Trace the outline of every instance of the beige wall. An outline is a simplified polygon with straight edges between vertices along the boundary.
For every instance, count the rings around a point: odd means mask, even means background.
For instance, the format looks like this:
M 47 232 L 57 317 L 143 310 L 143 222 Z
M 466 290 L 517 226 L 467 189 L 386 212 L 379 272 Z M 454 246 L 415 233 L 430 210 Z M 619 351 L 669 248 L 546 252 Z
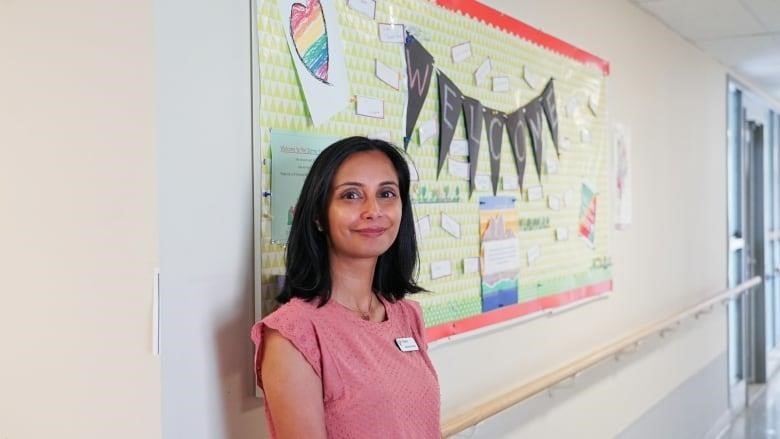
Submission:
M 151 353 L 152 276 L 157 254 L 156 181 L 154 135 L 154 85 L 153 10 L 151 1 L 29 1 L 1 0 L 0 9 L 0 439 L 53 438 L 160 438 L 160 375 L 158 361 Z
M 66 3 L 0 0 L 0 347 L 0 439 L 53 438 L 160 438 L 160 366 L 150 351 L 152 271 L 157 262 L 156 165 L 154 3 L 87 0 Z M 612 69 L 608 84 L 610 116 L 633 130 L 634 222 L 629 230 L 612 235 L 616 292 L 609 298 L 563 314 L 436 347 L 432 353 L 441 377 L 446 416 L 560 364 L 615 337 L 694 302 L 725 286 L 725 70 L 624 0 L 491 1 L 487 3 L 611 61 Z M 543 416 L 523 420 L 501 415 L 486 422 L 525 437 L 606 437 L 619 432 L 671 390 L 725 351 L 725 317 L 715 312 L 697 325 L 683 326 L 673 338 L 582 391 L 565 398 L 553 397 Z M 240 322 L 221 326 L 218 337 L 199 333 L 198 352 L 176 359 L 184 365 L 214 360 L 215 353 L 228 353 L 219 370 L 207 369 L 197 382 L 183 382 L 171 396 L 171 402 L 194 405 L 165 419 L 171 431 L 197 417 L 192 437 L 219 429 L 225 437 L 265 437 L 260 405 L 252 398 L 250 346 L 246 339 L 250 286 L 227 288 L 235 308 L 209 306 L 217 291 L 242 283 L 252 264 L 246 245 L 250 230 L 248 218 L 229 250 L 241 248 L 242 272 L 211 282 L 202 296 L 189 294 L 202 269 L 182 277 L 182 296 L 201 321 Z M 216 74 L 207 87 L 195 80 L 176 92 L 191 95 L 192 104 L 165 115 L 181 132 L 200 123 L 197 94 L 217 93 L 226 109 L 245 105 L 246 94 L 225 96 Z M 243 147 L 228 151 L 219 141 L 235 129 L 226 124 L 204 148 L 203 156 L 214 153 L 240 165 L 250 158 Z M 204 75 L 187 64 L 204 50 L 182 44 L 175 74 L 197 79 Z M 205 12 L 194 18 L 188 8 L 179 8 L 204 31 L 236 30 Z M 231 172 L 197 174 L 197 178 L 231 182 Z M 195 35 L 168 26 L 165 42 Z M 222 242 L 240 227 L 227 227 L 210 238 Z M 243 178 L 224 192 L 247 191 Z M 234 209 L 251 212 L 249 197 Z M 221 12 L 244 16 L 226 3 Z M 194 399 L 185 389 L 198 389 Z M 200 9 L 219 8 L 214 2 Z
M 578 0 L 523 1 L 493 0 L 486 3 L 610 61 L 612 72 L 608 80 L 608 103 L 611 120 L 630 126 L 633 142 L 633 223 L 627 231 L 614 232 L 611 241 L 614 266 L 614 293 L 609 298 L 550 318 L 542 318 L 483 336 L 445 344 L 432 354 L 442 380 L 445 417 L 467 408 L 473 401 L 503 392 L 510 385 L 544 373 L 603 344 L 705 298 L 726 286 L 726 201 L 725 126 L 726 70 L 625 0 L 582 1 Z M 726 351 L 725 312 L 720 310 L 698 324 L 681 328 L 667 344 L 637 358 L 626 367 L 606 365 L 614 370 L 609 377 L 565 398 L 551 399 L 543 417 L 522 420 L 500 415 L 486 422 L 502 424 L 517 437 L 584 437 L 611 437 L 618 433 L 669 392 Z M 479 427 L 472 433 L 481 438 Z

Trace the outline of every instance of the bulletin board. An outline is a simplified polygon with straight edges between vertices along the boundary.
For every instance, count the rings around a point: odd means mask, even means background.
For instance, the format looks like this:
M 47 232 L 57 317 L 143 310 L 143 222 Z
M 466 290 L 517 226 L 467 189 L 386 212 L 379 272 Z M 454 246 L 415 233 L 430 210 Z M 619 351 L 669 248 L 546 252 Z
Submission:
M 405 150 L 413 178 L 411 193 L 420 253 L 418 283 L 430 292 L 411 296 L 422 305 L 429 340 L 440 339 L 599 296 L 612 290 L 611 258 L 608 252 L 611 220 L 607 110 L 605 83 L 609 70 L 608 62 L 472 0 L 336 0 L 257 0 L 259 107 L 255 153 L 256 303 L 258 318 L 272 312 L 284 270 L 285 238 L 296 194 L 294 185 L 302 183 L 306 168 L 320 150 L 337 139 L 355 135 L 383 138 Z

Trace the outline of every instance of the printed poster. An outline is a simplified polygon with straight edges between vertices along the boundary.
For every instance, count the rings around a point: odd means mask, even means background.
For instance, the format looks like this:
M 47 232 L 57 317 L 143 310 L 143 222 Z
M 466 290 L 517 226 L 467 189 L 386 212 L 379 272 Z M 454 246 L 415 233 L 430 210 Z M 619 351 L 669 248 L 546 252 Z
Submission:
M 332 138 L 279 131 L 273 130 L 271 134 L 270 144 L 271 152 L 271 240 L 277 244 L 283 244 L 287 242 L 296 204 L 305 179 L 316 157 L 328 146 L 338 139 Z
M 510 196 L 495 196 L 493 197 L 480 197 L 480 203 L 481 277 L 482 311 L 485 312 L 508 305 L 512 305 L 518 303 L 518 287 L 520 262 L 517 236 L 518 228 L 518 219 L 515 207 L 515 198 Z

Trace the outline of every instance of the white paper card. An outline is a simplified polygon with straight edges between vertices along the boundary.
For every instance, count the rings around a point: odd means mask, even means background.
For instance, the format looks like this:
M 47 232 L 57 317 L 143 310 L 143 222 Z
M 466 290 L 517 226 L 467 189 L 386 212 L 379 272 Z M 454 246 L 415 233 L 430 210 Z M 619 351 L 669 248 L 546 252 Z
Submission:
M 482 246 L 484 258 L 484 266 L 482 267 L 483 275 L 489 275 L 509 271 L 517 270 L 519 267 L 519 252 L 516 238 L 503 239 L 486 241 L 482 241 Z
M 475 177 L 475 188 L 480 191 L 487 191 L 492 189 L 492 183 L 489 175 L 481 174 L 477 174 Z
M 461 229 L 460 225 L 456 220 L 442 212 L 441 215 L 441 227 L 446 231 L 453 236 L 457 238 L 461 238 Z
M 548 158 L 545 162 L 545 169 L 546 167 L 547 174 L 556 174 L 558 171 L 558 161 L 552 158 Z
M 410 175 L 410 180 L 413 181 L 419 181 L 419 175 L 417 170 L 415 164 L 408 160 L 407 163 Z
M 438 121 L 434 119 L 430 119 L 422 123 L 418 129 L 419 139 L 419 143 L 422 144 L 433 137 L 438 134 Z
M 426 237 L 430 234 L 431 230 L 431 223 L 429 215 L 419 219 L 416 223 L 416 233 L 418 237 Z
M 451 159 L 448 159 L 448 171 L 450 175 L 460 178 L 468 180 L 469 178 L 469 162 L 463 162 Z
M 452 58 L 455 63 L 459 63 L 464 61 L 471 57 L 472 53 L 471 52 L 471 46 L 468 41 L 455 46 L 451 47 Z
M 431 263 L 430 267 L 431 269 L 431 278 L 436 279 L 448 276 L 452 274 L 451 264 L 449 260 L 444 260 Z
M 491 61 L 490 58 L 486 58 L 474 73 L 475 79 L 476 84 L 479 85 L 483 84 L 486 80 L 488 76 L 492 69 Z
M 405 44 L 405 30 L 404 25 L 400 24 L 378 23 L 379 41 L 386 43 L 396 43 Z
M 538 185 L 534 186 L 531 186 L 527 188 L 527 195 L 528 201 L 535 201 L 539 200 L 543 198 L 543 191 L 542 186 Z
M 581 143 L 590 143 L 591 139 L 591 134 L 589 130 L 583 127 L 580 131 Z
M 527 250 L 527 257 L 528 265 L 530 265 L 541 256 L 540 246 L 533 246 Z
M 492 90 L 495 92 L 508 92 L 510 87 L 509 82 L 509 78 L 506 76 L 495 76 L 492 80 Z
M 527 66 L 523 66 L 523 78 L 530 88 L 535 89 L 538 87 L 539 77 Z
M 473 257 L 471 258 L 463 258 L 463 267 L 464 273 L 475 273 L 479 272 L 479 257 Z
M 564 193 L 563 201 L 565 207 L 571 206 L 574 200 L 574 194 L 573 190 L 569 189 Z
M 388 85 L 393 88 L 397 90 L 399 89 L 400 77 L 399 73 L 390 67 L 384 64 L 380 60 L 375 60 L 375 74 L 380 80 Z
M 375 0 L 347 0 L 347 3 L 350 8 L 362 14 L 371 19 L 374 19 L 375 16 L 376 2 Z
M 556 240 L 561 241 L 568 240 L 568 230 L 569 229 L 561 227 L 563 228 L 556 228 L 555 230 L 555 234 Z
M 452 140 L 450 148 L 450 153 L 454 156 L 459 156 L 468 157 L 468 140 L 463 139 Z
M 588 98 L 587 106 L 591 113 L 595 116 L 597 115 L 597 111 L 598 103 L 592 95 L 591 94 Z
M 382 119 L 384 118 L 384 103 L 381 99 L 373 98 L 374 97 L 356 96 L 356 114 L 364 116 Z
M 515 190 L 519 189 L 518 181 L 516 176 L 502 176 L 502 188 L 505 190 Z
M 565 105 L 565 112 L 567 117 L 574 117 L 577 110 L 579 106 L 579 99 L 575 96 L 571 96 L 567 101 Z
M 548 198 L 548 207 L 551 209 L 556 211 L 561 209 L 561 201 L 559 197 L 557 196 L 549 195 Z

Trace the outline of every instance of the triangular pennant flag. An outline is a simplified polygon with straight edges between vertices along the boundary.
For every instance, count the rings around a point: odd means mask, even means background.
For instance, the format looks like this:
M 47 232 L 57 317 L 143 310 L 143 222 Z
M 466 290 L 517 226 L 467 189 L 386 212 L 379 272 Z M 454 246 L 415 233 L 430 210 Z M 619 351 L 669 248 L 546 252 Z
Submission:
M 491 179 L 493 190 L 493 194 L 496 195 L 498 186 L 498 181 L 500 170 L 500 160 L 503 134 L 506 120 L 506 114 L 488 108 L 484 113 L 484 119 L 490 155 L 491 175 Z
M 522 191 L 524 173 L 526 165 L 526 125 L 524 112 L 525 108 L 522 107 L 507 115 L 507 129 L 509 136 L 510 144 L 511 144 L 517 172 L 518 186 Z
M 416 122 L 428 92 L 433 72 L 433 58 L 412 35 L 407 34 L 405 45 L 405 54 L 407 66 L 407 86 L 406 131 L 404 139 L 404 148 L 407 148 Z
M 555 96 L 554 90 L 553 79 L 551 78 L 545 87 L 545 88 L 541 95 L 541 99 L 542 105 L 552 137 L 555 149 L 558 156 L 560 155 L 558 140 L 558 119 Z
M 537 172 L 541 183 L 541 167 L 543 156 L 542 133 L 542 106 L 539 98 L 536 98 L 524 106 L 526 121 L 528 125 L 533 148 L 532 149 Z
M 437 172 L 438 176 L 448 155 L 457 123 L 462 111 L 463 96 L 461 92 L 449 78 L 442 72 L 437 73 L 439 96 L 439 119 L 440 123 L 439 132 L 439 152 Z
M 473 98 L 466 96 L 463 101 L 463 108 L 465 116 L 465 125 L 468 143 L 469 163 L 469 199 L 475 187 L 475 181 L 483 122 L 483 106 L 479 101 Z

